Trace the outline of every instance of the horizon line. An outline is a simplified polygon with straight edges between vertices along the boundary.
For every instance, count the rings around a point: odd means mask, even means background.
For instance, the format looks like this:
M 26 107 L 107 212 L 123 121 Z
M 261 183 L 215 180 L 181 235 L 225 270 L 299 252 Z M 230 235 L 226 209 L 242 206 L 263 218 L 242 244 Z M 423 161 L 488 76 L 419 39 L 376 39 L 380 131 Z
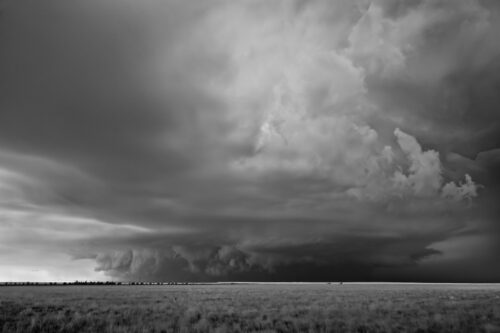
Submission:
M 25 284 L 36 285 L 93 285 L 91 284 L 102 285 L 108 284 L 111 285 L 212 285 L 245 284 L 272 284 L 276 285 L 293 284 L 337 284 L 341 285 L 346 284 L 500 284 L 500 281 L 494 282 L 451 282 L 415 281 L 406 281 L 402 282 L 396 281 L 219 281 L 211 282 L 177 281 L 114 281 L 110 280 L 106 281 L 82 280 L 75 280 L 73 281 L 0 281 L 0 286 L 11 285 L 21 285 Z

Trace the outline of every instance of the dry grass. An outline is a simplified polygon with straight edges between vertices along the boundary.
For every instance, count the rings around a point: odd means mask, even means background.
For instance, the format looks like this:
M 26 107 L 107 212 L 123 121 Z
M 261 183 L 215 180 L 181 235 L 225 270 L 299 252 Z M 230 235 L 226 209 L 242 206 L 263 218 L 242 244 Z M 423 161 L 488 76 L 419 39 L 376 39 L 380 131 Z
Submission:
M 481 332 L 500 332 L 500 285 L 338 285 L 315 284 L 311 285 L 255 285 L 165 286 L 88 286 L 0 287 L 0 331 L 5 332 L 256 332 Z

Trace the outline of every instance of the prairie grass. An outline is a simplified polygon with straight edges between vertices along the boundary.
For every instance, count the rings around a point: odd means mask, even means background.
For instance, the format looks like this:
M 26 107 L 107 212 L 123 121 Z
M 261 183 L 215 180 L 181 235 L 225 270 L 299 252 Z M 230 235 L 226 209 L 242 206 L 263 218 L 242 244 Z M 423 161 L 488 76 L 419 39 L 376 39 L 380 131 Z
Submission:
M 239 284 L 235 285 L 143 286 L 53 286 L 31 287 L 0 287 L 0 332 L 500 332 L 500 285 L 452 285 L 346 284 L 342 285 L 314 284 L 293 285 L 289 284 Z

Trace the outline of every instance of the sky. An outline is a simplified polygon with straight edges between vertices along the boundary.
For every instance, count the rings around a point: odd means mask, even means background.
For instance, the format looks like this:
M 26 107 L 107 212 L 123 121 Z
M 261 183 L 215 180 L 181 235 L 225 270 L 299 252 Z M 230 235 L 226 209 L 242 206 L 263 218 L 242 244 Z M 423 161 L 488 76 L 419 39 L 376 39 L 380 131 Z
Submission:
M 62 281 L 85 280 L 147 281 L 383 281 L 500 282 L 500 38 L 500 2 L 493 0 L 336 0 L 245 0 L 239 1 L 221 0 L 0 0 L 0 281 Z

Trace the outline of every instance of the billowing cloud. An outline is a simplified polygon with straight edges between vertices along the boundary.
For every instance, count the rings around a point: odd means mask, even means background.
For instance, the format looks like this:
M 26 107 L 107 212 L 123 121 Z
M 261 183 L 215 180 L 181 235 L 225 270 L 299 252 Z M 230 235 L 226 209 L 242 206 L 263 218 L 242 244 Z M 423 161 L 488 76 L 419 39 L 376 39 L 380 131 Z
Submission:
M 500 275 L 487 267 L 499 253 L 497 247 L 477 246 L 483 238 L 491 244 L 499 237 L 498 219 L 500 123 L 498 93 L 500 44 L 495 36 L 500 23 L 500 8 L 495 1 L 424 1 L 405 2 L 388 0 L 330 1 L 155 1 L 79 1 L 73 2 L 21 0 L 0 3 L 0 271 L 11 269 L 19 275 L 0 274 L 0 279 L 22 279 L 33 262 L 46 263 L 43 278 L 66 279 L 74 277 L 155 280 L 269 280 L 396 279 L 411 280 L 411 274 L 426 279 L 454 280 L 460 257 L 465 265 L 481 262 L 473 279 L 499 279 Z M 435 269 L 442 262 L 450 267 L 449 273 Z M 74 267 L 84 262 L 87 274 Z M 60 274 L 66 266 L 76 274 Z

